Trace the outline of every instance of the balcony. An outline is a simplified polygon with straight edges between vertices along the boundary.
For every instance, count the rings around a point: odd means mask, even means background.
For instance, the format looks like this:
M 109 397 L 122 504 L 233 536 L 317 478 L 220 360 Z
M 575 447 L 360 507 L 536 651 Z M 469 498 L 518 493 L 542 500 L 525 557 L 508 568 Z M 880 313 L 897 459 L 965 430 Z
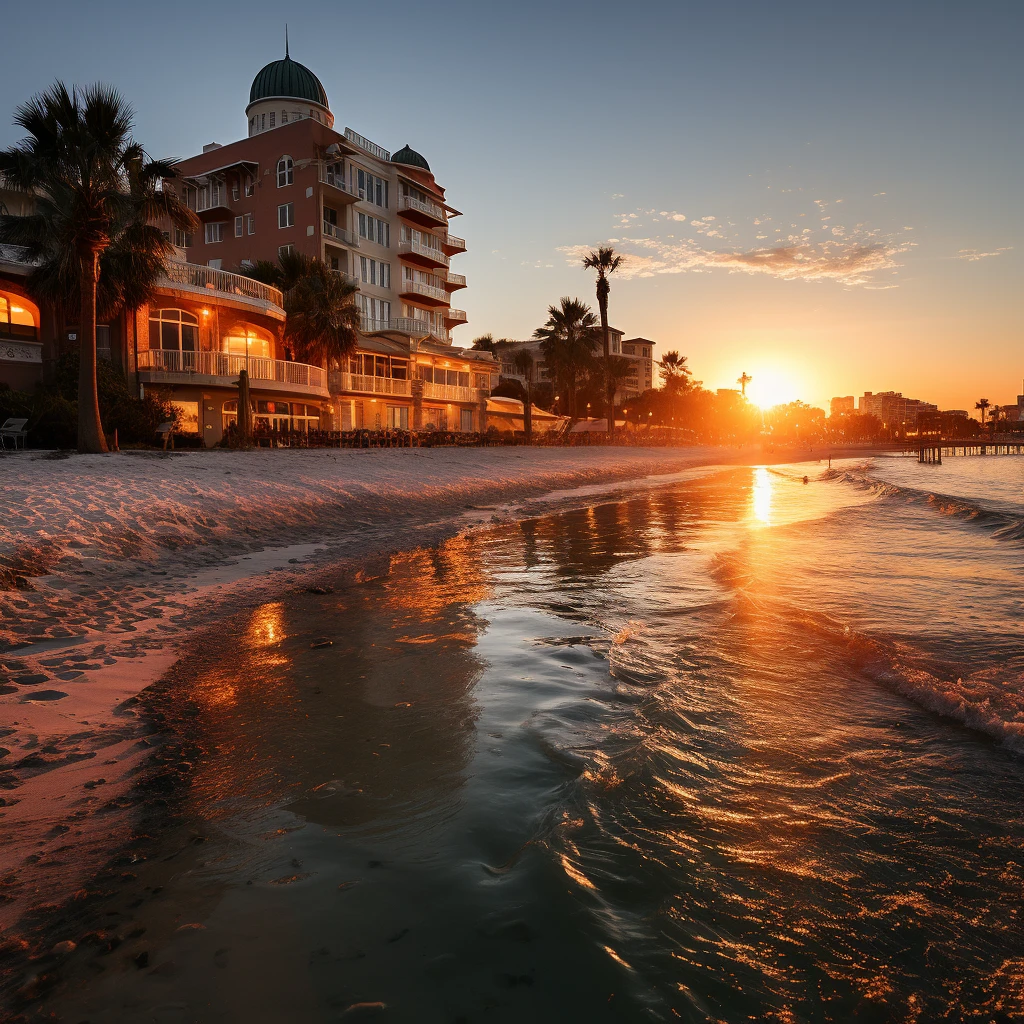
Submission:
M 376 320 L 361 316 L 361 330 L 365 333 L 393 332 L 407 335 L 418 338 L 429 336 L 445 343 L 450 343 L 450 336 L 447 330 L 433 325 L 427 321 L 403 317 L 386 320 Z
M 424 266 L 432 268 L 441 267 L 447 268 L 449 264 L 449 257 L 442 251 L 419 242 L 409 240 L 399 242 L 399 257 L 420 266 Z
M 318 167 L 318 179 L 320 183 L 328 185 L 332 190 L 330 194 L 339 201 L 350 203 L 356 202 L 359 197 L 342 175 L 337 174 L 321 161 Z
M 227 188 L 223 182 L 215 182 L 214 184 L 197 187 L 194 194 L 195 200 L 194 211 L 200 215 L 210 213 L 221 214 L 230 209 L 229 205 Z
M 248 277 L 204 266 L 167 260 L 162 277 L 164 281 L 173 285 L 182 285 L 188 288 L 209 290 L 256 300 L 276 307 L 280 310 L 283 306 L 283 297 L 280 290 Z
M 466 244 L 465 239 L 447 233 L 439 237 L 443 250 L 450 256 L 466 251 Z
M 458 386 L 423 382 L 423 398 L 428 399 L 439 400 L 447 402 L 478 402 L 478 394 L 474 389 Z
M 345 229 L 324 219 L 322 223 L 324 236 L 338 241 L 347 246 L 354 248 L 359 248 L 359 239 L 350 232 Z
M 466 287 L 466 276 L 454 273 L 449 271 L 446 277 L 446 286 L 451 291 L 457 290 Z
M 332 371 L 329 377 L 330 389 L 332 394 L 348 392 L 401 396 L 408 397 L 411 393 L 411 384 L 409 380 L 351 373 L 343 371 Z
M 399 288 L 399 294 L 414 301 L 420 302 L 424 304 L 440 306 L 447 306 L 449 301 L 449 294 L 445 288 L 430 285 L 422 282 L 403 280 Z
M 195 352 L 150 349 L 138 352 L 138 369 L 148 383 L 186 383 L 198 386 L 233 386 L 241 369 L 248 369 L 253 389 L 312 394 L 323 397 L 328 397 L 326 374 L 325 369 L 307 364 L 267 358 L 207 351 Z
M 429 227 L 442 226 L 446 224 L 446 216 L 443 208 L 431 202 L 418 199 L 408 195 L 400 195 L 398 203 L 398 214 L 418 224 Z

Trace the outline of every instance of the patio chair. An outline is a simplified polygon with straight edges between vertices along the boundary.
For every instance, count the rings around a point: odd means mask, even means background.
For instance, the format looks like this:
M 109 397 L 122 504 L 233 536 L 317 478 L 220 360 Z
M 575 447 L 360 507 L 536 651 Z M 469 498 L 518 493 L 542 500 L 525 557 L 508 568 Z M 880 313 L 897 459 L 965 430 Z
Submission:
M 8 418 L 0 428 L 0 446 L 6 451 L 8 439 L 13 440 L 13 448 L 17 451 L 19 439 L 23 448 L 25 448 L 27 435 L 25 427 L 28 422 L 27 418 Z

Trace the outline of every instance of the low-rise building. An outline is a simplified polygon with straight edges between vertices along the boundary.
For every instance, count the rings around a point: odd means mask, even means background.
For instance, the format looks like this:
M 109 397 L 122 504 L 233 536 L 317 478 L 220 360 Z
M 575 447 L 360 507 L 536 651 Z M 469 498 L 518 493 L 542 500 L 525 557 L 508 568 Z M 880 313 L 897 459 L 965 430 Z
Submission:
M 916 431 L 918 416 L 923 413 L 934 413 L 938 411 L 936 405 L 921 400 L 906 398 L 900 393 L 892 391 L 879 393 L 865 392 L 858 405 L 858 411 L 862 414 L 872 415 L 879 419 L 885 430 L 901 433 Z

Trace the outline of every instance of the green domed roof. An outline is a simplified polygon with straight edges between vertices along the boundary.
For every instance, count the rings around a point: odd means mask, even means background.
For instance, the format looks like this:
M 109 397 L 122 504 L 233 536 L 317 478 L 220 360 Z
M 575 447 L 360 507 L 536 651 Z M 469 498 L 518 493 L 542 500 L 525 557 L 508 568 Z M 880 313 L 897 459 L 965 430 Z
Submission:
M 270 63 L 260 70 L 253 81 L 250 92 L 250 104 L 263 99 L 274 97 L 284 97 L 301 99 L 313 102 L 329 109 L 327 94 L 318 78 L 307 67 L 286 57 Z
M 429 172 L 430 168 L 426 160 L 422 155 L 406 145 L 391 156 L 391 161 L 394 162 L 419 167 Z

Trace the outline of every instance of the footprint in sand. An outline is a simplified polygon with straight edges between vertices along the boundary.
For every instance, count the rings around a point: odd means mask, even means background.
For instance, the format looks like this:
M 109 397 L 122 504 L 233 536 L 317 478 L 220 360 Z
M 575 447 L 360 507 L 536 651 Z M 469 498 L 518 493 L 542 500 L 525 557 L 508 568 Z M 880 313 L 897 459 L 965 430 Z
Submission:
M 22 703 L 29 702 L 37 702 L 54 701 L 59 700 L 68 696 L 65 692 L 57 690 L 42 690 L 40 691 L 35 691 L 22 698 Z

